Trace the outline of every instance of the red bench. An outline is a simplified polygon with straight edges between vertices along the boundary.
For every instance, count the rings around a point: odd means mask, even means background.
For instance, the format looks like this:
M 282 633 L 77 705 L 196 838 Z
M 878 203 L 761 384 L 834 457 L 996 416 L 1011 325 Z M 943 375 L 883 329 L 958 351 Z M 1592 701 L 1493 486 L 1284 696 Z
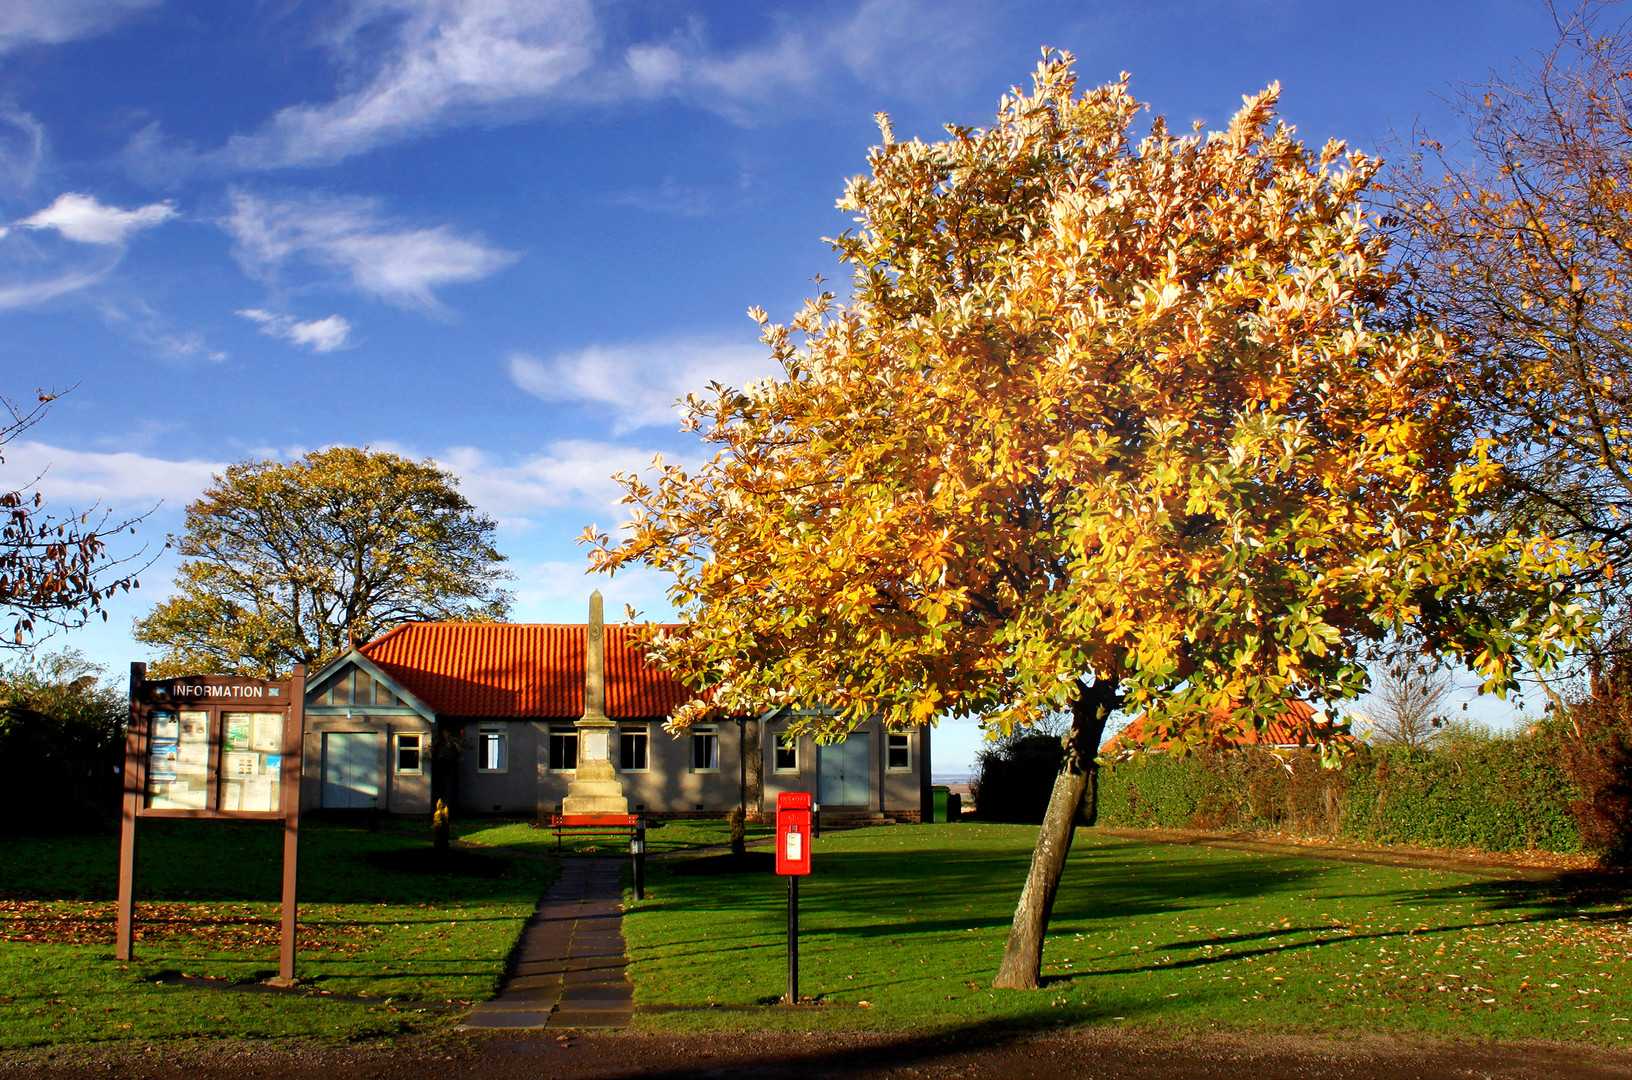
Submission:
M 618 815 L 556 814 L 551 817 L 551 827 L 556 835 L 558 851 L 565 835 L 584 836 L 607 835 L 621 835 L 633 839 L 639 837 L 643 839 L 644 827 L 639 815 Z

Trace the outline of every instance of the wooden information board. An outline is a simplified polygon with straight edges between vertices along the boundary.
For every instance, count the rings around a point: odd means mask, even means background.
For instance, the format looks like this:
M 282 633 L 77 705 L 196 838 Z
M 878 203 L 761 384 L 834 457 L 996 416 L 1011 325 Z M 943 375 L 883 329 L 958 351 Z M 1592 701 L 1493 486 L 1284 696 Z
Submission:
M 134 885 L 137 819 L 147 817 L 277 820 L 284 822 L 282 942 L 278 982 L 294 983 L 298 834 L 305 679 L 303 666 L 296 665 L 289 680 L 277 681 L 210 675 L 148 680 L 144 663 L 131 664 L 130 717 L 125 753 L 116 957 L 127 962 L 133 953 Z

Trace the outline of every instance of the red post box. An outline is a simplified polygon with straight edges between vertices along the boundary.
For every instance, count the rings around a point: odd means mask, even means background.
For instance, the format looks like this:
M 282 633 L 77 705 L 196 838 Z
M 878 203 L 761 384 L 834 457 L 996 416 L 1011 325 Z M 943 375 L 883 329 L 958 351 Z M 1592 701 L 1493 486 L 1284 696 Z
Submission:
M 811 795 L 805 792 L 778 794 L 776 833 L 776 872 L 781 875 L 809 875 L 811 871 Z

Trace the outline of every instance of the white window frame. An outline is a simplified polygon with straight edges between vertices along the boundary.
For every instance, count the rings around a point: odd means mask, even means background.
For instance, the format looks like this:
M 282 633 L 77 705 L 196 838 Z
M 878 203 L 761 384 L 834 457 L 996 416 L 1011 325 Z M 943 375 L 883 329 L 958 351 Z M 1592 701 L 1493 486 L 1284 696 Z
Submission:
M 546 767 L 548 772 L 556 774 L 575 774 L 577 761 L 581 752 L 581 740 L 580 733 L 575 725 L 565 724 L 553 724 L 548 726 L 546 752 Z M 554 759 L 554 744 L 556 736 L 570 736 L 574 743 L 574 764 L 572 768 L 557 768 Z
M 424 732 L 396 732 L 393 736 L 395 742 L 393 762 L 395 775 L 412 776 L 420 776 L 425 774 L 425 760 L 428 749 Z M 418 756 L 418 766 L 411 769 L 403 769 L 401 763 L 401 753 L 405 749 L 404 740 L 412 740 L 412 748 Z
M 774 774 L 792 775 L 800 773 L 800 763 L 799 736 L 786 732 L 774 733 L 772 762 Z M 779 761 L 784 750 L 792 754 L 793 762 L 791 766 L 783 766 Z
M 618 757 L 619 772 L 644 773 L 651 772 L 651 733 L 649 724 L 622 724 L 619 728 Z M 623 762 L 623 741 L 626 736 L 638 736 L 644 740 L 644 749 L 645 765 L 624 767 Z
M 913 751 L 910 733 L 892 732 L 886 732 L 886 772 L 901 773 L 912 771 Z M 903 749 L 907 758 L 904 765 L 895 765 L 891 760 L 892 752 L 897 749 Z M 899 739 L 900 743 L 895 742 Z
M 690 769 L 691 773 L 718 773 L 720 769 L 720 743 L 717 726 L 712 725 L 701 725 L 691 728 Z M 710 739 L 712 764 L 705 767 L 696 765 L 698 741 L 701 737 Z
M 485 722 L 478 725 L 477 738 L 477 772 L 484 774 L 502 774 L 508 772 L 508 760 L 509 724 L 505 722 Z M 488 748 L 496 745 L 498 761 L 495 765 L 489 766 Z

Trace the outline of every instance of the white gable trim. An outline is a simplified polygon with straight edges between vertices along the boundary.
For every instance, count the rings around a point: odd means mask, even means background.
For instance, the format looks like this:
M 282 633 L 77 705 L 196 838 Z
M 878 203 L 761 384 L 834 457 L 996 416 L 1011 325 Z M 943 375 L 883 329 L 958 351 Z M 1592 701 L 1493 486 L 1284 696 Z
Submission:
M 370 674 L 374 679 L 385 684 L 397 698 L 429 722 L 435 724 L 437 713 L 410 691 L 403 687 L 368 657 L 354 648 L 332 662 L 308 679 L 308 686 L 314 688 L 320 685 L 339 672 L 348 664 L 359 668 Z M 335 706 L 312 705 L 308 703 L 307 707 L 315 709 L 339 708 Z M 358 706 L 349 706 L 353 710 Z

